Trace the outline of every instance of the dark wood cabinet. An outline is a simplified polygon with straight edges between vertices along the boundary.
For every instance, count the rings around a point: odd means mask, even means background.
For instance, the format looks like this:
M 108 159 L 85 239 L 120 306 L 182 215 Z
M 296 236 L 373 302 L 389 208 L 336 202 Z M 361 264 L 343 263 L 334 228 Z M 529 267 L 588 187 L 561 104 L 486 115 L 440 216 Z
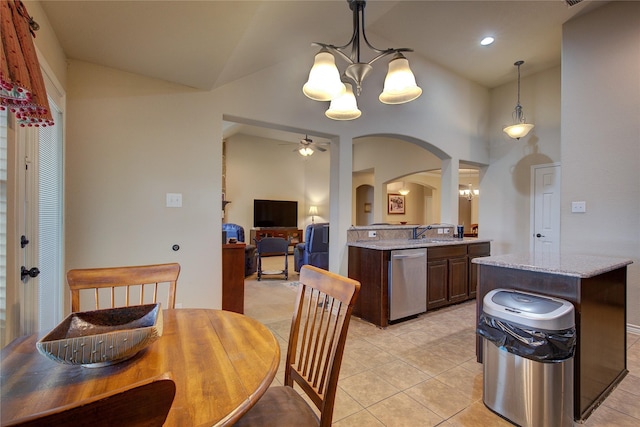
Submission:
M 460 245 L 455 245 L 436 247 L 431 247 L 427 249 L 427 310 L 441 307 L 458 302 L 467 301 L 469 293 L 468 274 L 467 245 L 462 244 Z
M 222 309 L 243 314 L 244 310 L 244 286 L 245 244 L 240 243 L 236 244 L 226 244 L 222 245 Z
M 433 309 L 447 305 L 448 272 L 448 262 L 446 259 L 430 261 L 427 257 L 427 310 Z
M 294 246 L 299 243 L 303 243 L 303 232 L 301 229 L 291 228 L 263 228 L 259 229 L 250 229 L 250 235 L 251 241 L 247 243 L 255 243 L 255 239 L 259 240 L 264 237 L 281 237 L 290 241 L 289 245 Z
M 473 259 L 480 257 L 490 256 L 490 242 L 483 242 L 481 243 L 474 243 L 468 245 L 468 260 L 469 282 L 469 299 L 475 298 L 477 293 L 478 279 L 478 271 L 479 265 L 472 263 Z
M 477 279 L 477 265 L 470 266 L 470 259 L 490 255 L 490 242 L 468 243 L 427 247 L 427 311 L 474 298 Z M 349 245 L 348 276 L 360 282 L 361 286 L 360 292 L 353 311 L 354 315 L 381 327 L 386 327 L 389 323 L 389 296 L 388 283 L 389 265 L 391 250 L 380 250 Z
M 349 246 L 348 276 L 360 282 L 361 286 L 352 314 L 381 327 L 387 327 L 389 316 L 388 291 L 388 268 L 390 257 L 390 251 L 371 249 Z
M 449 298 L 448 302 L 452 304 L 459 302 L 466 301 L 469 297 L 468 266 L 468 261 L 466 256 L 454 258 L 448 260 L 448 265 L 449 283 L 448 281 Z

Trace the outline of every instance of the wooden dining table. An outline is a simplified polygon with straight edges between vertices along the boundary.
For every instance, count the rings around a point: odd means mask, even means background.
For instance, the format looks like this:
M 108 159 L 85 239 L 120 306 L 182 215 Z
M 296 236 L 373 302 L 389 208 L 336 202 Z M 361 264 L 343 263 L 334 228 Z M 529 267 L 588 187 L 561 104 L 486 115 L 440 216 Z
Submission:
M 129 384 L 169 372 L 176 385 L 176 395 L 164 426 L 220 426 L 231 425 L 253 406 L 268 388 L 277 371 L 280 358 L 279 344 L 271 331 L 255 319 L 233 312 L 207 309 L 172 309 L 163 311 L 163 333 L 161 337 L 130 359 L 108 366 L 96 368 L 60 364 L 38 353 L 36 343 L 46 332 L 16 339 L 0 352 L 1 393 L 0 398 L 2 424 L 15 419 L 58 407 L 129 385 Z

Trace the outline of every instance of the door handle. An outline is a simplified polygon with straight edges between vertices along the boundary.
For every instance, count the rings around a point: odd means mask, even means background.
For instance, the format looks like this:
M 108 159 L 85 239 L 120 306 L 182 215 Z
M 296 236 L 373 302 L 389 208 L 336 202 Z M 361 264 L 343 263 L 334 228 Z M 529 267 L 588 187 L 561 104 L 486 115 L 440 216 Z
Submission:
M 544 237 L 546 236 L 539 234 L 541 233 L 537 233 L 536 236 L 537 238 Z
M 39 269 L 36 267 L 30 268 L 32 269 L 28 269 L 22 265 L 21 270 L 21 280 L 23 280 L 28 276 L 32 278 L 33 278 L 37 277 L 40 273 Z

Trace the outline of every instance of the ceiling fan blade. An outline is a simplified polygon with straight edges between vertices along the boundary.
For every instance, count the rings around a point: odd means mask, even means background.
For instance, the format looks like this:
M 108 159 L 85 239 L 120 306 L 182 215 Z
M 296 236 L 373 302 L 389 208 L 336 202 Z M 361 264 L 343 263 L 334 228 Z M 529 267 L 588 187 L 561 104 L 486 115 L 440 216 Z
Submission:
M 314 148 L 319 151 L 321 152 L 325 152 L 328 151 L 324 148 L 317 145 L 316 144 Z

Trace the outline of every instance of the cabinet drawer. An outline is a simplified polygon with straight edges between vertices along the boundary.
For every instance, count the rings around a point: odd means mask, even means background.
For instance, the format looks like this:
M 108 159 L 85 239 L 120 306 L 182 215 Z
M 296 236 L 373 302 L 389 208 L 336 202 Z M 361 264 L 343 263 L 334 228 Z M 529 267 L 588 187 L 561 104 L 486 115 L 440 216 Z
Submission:
M 484 243 L 479 243 L 469 244 L 468 247 L 468 254 L 471 256 L 489 256 L 490 254 L 490 243 L 488 242 L 482 242 Z
M 467 245 L 461 245 L 440 246 L 436 247 L 431 247 L 427 248 L 427 260 L 445 258 L 451 258 L 463 256 L 467 255 Z

